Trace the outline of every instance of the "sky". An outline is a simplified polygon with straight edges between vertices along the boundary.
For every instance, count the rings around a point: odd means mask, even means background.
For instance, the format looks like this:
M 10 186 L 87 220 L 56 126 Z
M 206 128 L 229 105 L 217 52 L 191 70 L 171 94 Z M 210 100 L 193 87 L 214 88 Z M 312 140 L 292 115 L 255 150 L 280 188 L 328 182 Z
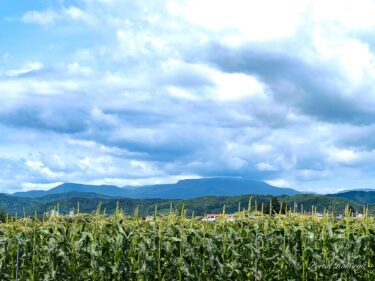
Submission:
M 50 188 L 65 181 L 92 184 L 137 185 L 175 182 L 181 179 L 220 176 L 241 177 L 265 181 L 273 185 L 323 193 L 355 188 L 375 188 L 375 0 L 288 0 L 282 1 L 222 0 L 68 0 L 0 0 L 0 193 Z

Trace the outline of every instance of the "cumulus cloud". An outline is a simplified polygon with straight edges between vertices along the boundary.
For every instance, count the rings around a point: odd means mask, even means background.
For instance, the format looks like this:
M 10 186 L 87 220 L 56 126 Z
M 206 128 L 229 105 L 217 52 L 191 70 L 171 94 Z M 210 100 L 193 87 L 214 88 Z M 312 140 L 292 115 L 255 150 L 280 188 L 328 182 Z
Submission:
M 21 20 L 26 23 L 38 24 L 44 26 L 49 26 L 54 24 L 60 21 L 78 21 L 83 22 L 89 24 L 94 24 L 94 18 L 87 13 L 81 9 L 75 6 L 71 6 L 67 7 L 63 7 L 59 10 L 48 9 L 43 11 L 28 11 L 22 16 Z
M 27 62 L 23 67 L 19 69 L 15 69 L 7 70 L 4 74 L 5 76 L 10 77 L 15 77 L 29 74 L 33 72 L 39 71 L 43 69 L 43 64 L 39 62 Z
M 2 133 L 0 148 L 1 185 L 3 191 L 45 188 L 60 182 L 100 183 L 126 185 L 171 182 L 186 177 L 217 176 L 239 176 L 263 180 L 276 185 L 324 192 L 353 187 L 370 187 L 373 180 L 375 96 L 374 42 L 371 35 L 375 22 L 370 12 L 375 10 L 374 1 L 360 0 L 354 4 L 349 1 L 288 1 L 280 3 L 273 1 L 185 1 L 173 0 L 163 1 L 77 0 L 74 5 L 60 4 L 22 12 L 18 25 L 22 39 L 31 29 L 41 37 L 27 39 L 29 44 L 37 43 L 43 45 L 41 52 L 34 51 L 24 60 L 15 60 L 20 54 L 13 42 L 7 43 L 14 53 L 7 51 L 0 74 L 0 126 Z
M 54 10 L 47 10 L 39 12 L 35 11 L 29 11 L 22 16 L 22 21 L 26 23 L 36 23 L 42 25 L 49 25 L 55 23 L 59 16 Z

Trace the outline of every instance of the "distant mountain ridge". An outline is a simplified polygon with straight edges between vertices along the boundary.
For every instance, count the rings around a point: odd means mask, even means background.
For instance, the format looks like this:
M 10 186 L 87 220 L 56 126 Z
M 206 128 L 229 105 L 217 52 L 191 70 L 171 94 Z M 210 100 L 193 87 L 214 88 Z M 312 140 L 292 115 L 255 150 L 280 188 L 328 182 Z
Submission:
M 326 196 L 330 197 L 341 198 L 350 199 L 359 203 L 364 204 L 375 204 L 375 190 L 363 191 L 365 190 L 351 190 L 349 191 L 341 192 L 334 194 L 327 194 Z
M 48 195 L 52 195 L 65 193 L 76 192 L 91 193 L 95 193 L 99 195 L 116 197 L 120 196 L 121 197 L 125 197 L 125 193 L 123 189 L 119 187 L 111 185 L 88 185 L 73 183 L 65 183 L 48 190 L 34 190 L 23 192 L 17 192 L 11 195 L 18 197 L 31 198 L 37 198 L 42 197 Z
M 276 187 L 261 181 L 239 178 L 231 178 L 217 177 L 215 178 L 187 179 L 179 181 L 174 184 L 167 184 L 149 185 L 138 187 L 119 187 L 111 185 L 88 185 L 72 183 L 65 183 L 46 191 L 35 190 L 24 192 L 16 192 L 11 196 L 27 198 L 39 198 L 48 195 L 61 194 L 71 192 L 90 193 L 94 193 L 105 196 L 138 199 L 149 199 L 153 198 L 168 199 L 189 199 L 204 196 L 235 196 L 248 194 L 279 195 L 294 195 L 300 193 L 293 189 Z
M 182 180 L 174 184 L 164 184 L 135 187 L 128 186 L 123 188 L 111 185 L 88 185 L 72 183 L 66 183 L 45 191 L 38 190 L 14 193 L 13 195 L 0 193 L 0 209 L 4 210 L 11 215 L 23 216 L 24 214 L 33 216 L 35 213 L 41 215 L 50 210 L 56 208 L 65 215 L 79 206 L 80 212 L 90 213 L 96 210 L 99 206 L 108 213 L 112 213 L 118 205 L 128 214 L 133 214 L 138 207 L 141 215 L 153 214 L 156 209 L 162 213 L 169 213 L 171 204 L 177 209 L 182 206 L 200 215 L 210 212 L 221 212 L 224 204 L 228 212 L 236 212 L 240 206 L 247 206 L 250 194 L 258 204 L 268 204 L 273 195 L 293 208 L 297 204 L 298 208 L 303 208 L 308 211 L 314 206 L 320 211 L 329 210 L 341 213 L 349 203 L 357 211 L 361 212 L 364 205 L 368 205 L 370 213 L 375 214 L 375 191 L 367 191 L 353 190 L 332 194 L 321 195 L 317 194 L 303 194 L 293 189 L 275 187 L 263 182 L 240 178 L 229 178 L 218 177 L 209 178 Z

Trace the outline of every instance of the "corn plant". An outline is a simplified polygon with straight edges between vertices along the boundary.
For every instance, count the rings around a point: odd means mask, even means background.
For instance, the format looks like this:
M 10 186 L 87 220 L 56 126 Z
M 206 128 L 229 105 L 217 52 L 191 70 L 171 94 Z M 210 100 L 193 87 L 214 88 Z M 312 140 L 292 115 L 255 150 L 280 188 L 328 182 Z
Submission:
M 77 214 L 73 216 L 63 216 L 59 215 L 48 218 L 8 218 L 6 222 L 0 224 L 0 280 L 175 280 L 369 280 L 375 280 L 375 220 L 364 209 L 364 217 L 360 219 L 352 217 L 348 209 L 344 218 L 336 219 L 334 215 L 327 212 L 321 217 L 316 217 L 314 207 L 311 214 L 297 213 L 296 207 L 285 214 L 279 213 L 264 214 L 252 206 L 251 197 L 246 211 L 239 208 L 235 221 L 226 220 L 224 206 L 222 218 L 214 222 L 209 222 L 187 217 L 183 205 L 177 213 L 172 206 L 168 215 L 159 215 L 156 207 L 153 216 L 146 219 L 139 217 L 137 209 L 132 217 L 125 215 L 118 206 L 114 214 L 108 215 L 100 210 L 100 205 L 94 214 Z

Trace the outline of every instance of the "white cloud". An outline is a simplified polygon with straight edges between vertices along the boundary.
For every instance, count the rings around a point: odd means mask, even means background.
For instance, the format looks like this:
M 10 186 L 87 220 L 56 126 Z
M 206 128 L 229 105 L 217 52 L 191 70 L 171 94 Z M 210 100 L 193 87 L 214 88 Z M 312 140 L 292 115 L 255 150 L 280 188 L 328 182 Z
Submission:
M 215 93 L 219 99 L 224 100 L 234 100 L 243 98 L 248 97 L 254 95 L 262 95 L 264 92 L 264 86 L 254 77 L 240 73 L 233 73 L 229 74 L 219 73 L 215 73 L 213 79 L 216 85 Z
M 259 162 L 261 163 L 256 164 L 256 168 L 260 171 L 277 171 L 278 169 L 272 165 L 268 163 L 264 162 Z
M 42 11 L 29 11 L 25 13 L 21 19 L 25 23 L 38 24 L 44 26 L 50 26 L 55 24 L 59 21 L 77 21 L 92 25 L 95 23 L 95 19 L 90 15 L 84 11 L 77 7 L 73 6 L 67 7 L 62 7 L 60 11 L 49 9 Z
M 375 2 L 371 0 L 359 0 L 355 2 L 348 0 L 337 0 L 329 1 L 319 0 L 317 1 L 312 1 L 312 8 L 311 10 L 315 21 L 320 22 L 325 25 L 328 24 L 335 24 L 344 29 L 350 32 L 354 30 L 371 30 L 375 25 L 375 20 L 373 16 L 372 16 L 375 11 Z
M 346 84 L 350 83 L 350 90 L 370 81 L 370 83 L 374 83 L 375 79 L 375 55 L 370 51 L 368 43 L 363 42 L 359 40 L 344 36 L 338 36 L 329 32 L 317 30 L 314 35 L 314 44 L 316 52 L 315 59 L 321 62 L 330 63 L 337 66 L 338 73 L 342 73 Z M 345 93 L 345 88 L 343 92 Z
M 235 0 L 234 1 L 216 0 L 195 0 L 186 2 L 186 6 L 174 1 L 169 3 L 168 7 L 171 12 L 186 18 L 191 24 L 196 24 L 213 32 L 221 34 L 222 38 L 221 41 L 230 45 L 235 45 L 250 41 L 265 41 L 289 38 L 295 34 L 304 15 L 305 10 L 309 8 L 300 1 L 290 0 L 281 2 L 275 1 L 257 1 Z
M 49 178 L 58 178 L 63 176 L 65 174 L 61 173 L 57 173 L 53 171 L 49 168 L 45 166 L 45 164 L 40 161 L 37 161 L 30 160 L 26 161 L 26 166 L 35 171 L 39 173 L 43 176 Z
M 320 179 L 330 177 L 328 176 L 333 176 L 327 171 L 323 170 L 323 171 L 308 169 L 302 169 L 298 171 L 297 177 L 299 180 L 308 181 L 312 181 Z
M 74 63 L 69 63 L 66 67 L 69 74 L 72 75 L 78 76 L 83 75 L 87 76 L 93 74 L 94 70 L 92 68 L 85 66 L 83 66 L 76 62 L 72 62 Z
M 336 153 L 335 154 L 337 160 L 341 162 L 348 163 L 352 163 L 358 160 L 358 156 L 353 150 L 345 149 L 343 150 L 341 150 Z
M 81 21 L 89 24 L 93 24 L 95 23 L 95 19 L 87 13 L 84 11 L 74 6 L 69 6 L 71 7 L 64 8 L 63 11 L 63 15 L 62 17 L 66 16 L 68 18 L 75 21 Z
M 328 151 L 330 158 L 329 158 L 333 163 L 340 164 L 349 164 L 347 165 L 355 164 L 359 161 L 363 159 L 362 158 L 359 153 L 352 149 L 348 148 L 340 149 L 333 147 L 331 147 Z
M 100 178 L 93 181 L 85 182 L 88 184 L 95 184 L 99 185 L 104 184 L 122 186 L 131 186 L 135 187 L 144 185 L 165 184 L 169 184 L 178 182 L 179 180 L 190 179 L 196 179 L 201 178 L 201 177 L 197 175 L 187 174 L 181 174 L 179 175 L 175 175 L 156 177 L 151 177 L 134 179 L 118 178 Z
M 39 24 L 45 26 L 53 24 L 58 20 L 59 16 L 54 10 L 50 10 L 40 11 L 29 11 L 24 14 L 22 18 L 22 21 L 26 23 L 30 23 Z
M 7 70 L 4 74 L 9 77 L 15 77 L 31 73 L 43 69 L 43 64 L 39 62 L 27 62 L 23 67 L 19 69 L 15 69 Z
M 186 89 L 174 86 L 169 86 L 167 87 L 166 88 L 167 92 L 171 95 L 175 97 L 189 100 L 193 100 L 197 99 L 197 96 L 196 96 L 188 90 Z
M 162 66 L 163 74 L 171 77 L 179 75 L 181 76 L 185 75 L 187 82 L 182 85 L 175 86 L 168 86 L 167 91 L 174 96 L 186 99 L 209 99 L 225 101 L 234 101 L 246 98 L 253 97 L 256 99 L 266 99 L 265 90 L 265 85 L 259 81 L 256 77 L 241 73 L 226 73 L 202 64 L 191 64 L 173 59 L 163 62 Z M 189 79 L 188 75 L 193 77 Z M 178 80 L 176 76 L 174 79 Z M 172 83 L 174 82 L 171 78 Z
M 278 187 L 292 187 L 292 186 L 287 180 L 281 178 L 270 180 L 268 180 L 264 181 L 271 185 Z
M 48 190 L 57 186 L 63 184 L 63 182 L 54 182 L 45 184 L 43 183 L 32 183 L 26 182 L 21 184 L 22 188 L 22 189 L 18 191 L 22 191 L 37 190 Z

